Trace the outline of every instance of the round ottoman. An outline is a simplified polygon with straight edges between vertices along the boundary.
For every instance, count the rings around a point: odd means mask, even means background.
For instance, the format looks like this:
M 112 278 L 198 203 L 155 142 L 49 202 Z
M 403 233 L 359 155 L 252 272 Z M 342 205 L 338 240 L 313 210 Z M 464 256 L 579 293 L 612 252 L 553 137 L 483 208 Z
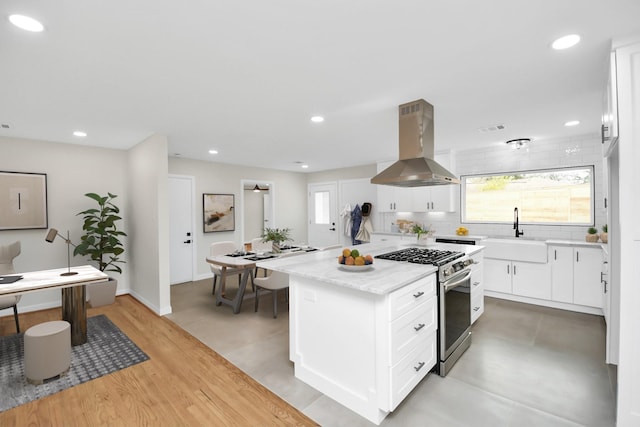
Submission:
M 26 331 L 24 335 L 24 371 L 28 382 L 34 384 L 41 384 L 46 380 L 58 376 L 64 375 L 69 370 L 71 359 L 71 340 L 70 323 L 66 321 L 50 321 L 33 326 Z

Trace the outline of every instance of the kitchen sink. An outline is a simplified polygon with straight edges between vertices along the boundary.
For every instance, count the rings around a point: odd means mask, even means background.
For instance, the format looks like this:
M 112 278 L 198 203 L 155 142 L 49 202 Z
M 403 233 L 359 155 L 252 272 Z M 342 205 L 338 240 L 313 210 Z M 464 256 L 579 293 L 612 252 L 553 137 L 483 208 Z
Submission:
M 480 244 L 485 247 L 484 257 L 489 258 L 541 263 L 547 263 L 547 245 L 545 241 L 539 240 L 512 237 L 512 238 L 501 237 L 495 238 L 492 237 L 481 241 Z

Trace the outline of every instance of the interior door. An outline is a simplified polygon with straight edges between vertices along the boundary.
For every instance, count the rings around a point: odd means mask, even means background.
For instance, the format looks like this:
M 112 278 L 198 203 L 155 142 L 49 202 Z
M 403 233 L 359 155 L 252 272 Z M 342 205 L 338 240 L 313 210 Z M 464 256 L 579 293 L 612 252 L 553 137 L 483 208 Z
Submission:
M 339 244 L 339 234 L 337 224 L 337 183 L 312 184 L 308 185 L 309 190 L 308 209 L 309 216 L 308 239 L 308 244 L 314 247 L 321 247 Z
M 184 283 L 193 280 L 194 239 L 193 220 L 193 177 L 169 176 L 169 197 L 170 245 L 170 284 Z
M 272 225 L 273 221 L 272 220 L 271 197 L 270 194 L 264 194 L 263 199 L 263 228 L 273 228 Z

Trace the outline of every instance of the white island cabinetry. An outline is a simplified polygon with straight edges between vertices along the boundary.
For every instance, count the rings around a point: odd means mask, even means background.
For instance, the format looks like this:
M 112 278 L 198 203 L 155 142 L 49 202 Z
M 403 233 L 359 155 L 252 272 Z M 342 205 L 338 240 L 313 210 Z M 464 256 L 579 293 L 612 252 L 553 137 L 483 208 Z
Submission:
M 375 259 L 372 269 L 361 271 L 346 271 L 336 263 L 341 250 L 319 251 L 302 256 L 285 258 L 258 263 L 259 267 L 283 272 L 289 274 L 289 355 L 297 378 L 377 425 L 387 416 L 436 365 L 438 314 L 435 267 L 431 266 Z M 375 255 L 402 248 L 402 243 L 382 242 L 359 245 L 361 253 Z
M 386 295 L 377 295 L 328 284 L 316 279 L 290 276 L 290 357 L 295 365 L 295 376 L 376 424 L 395 408 L 436 364 L 437 301 L 435 275 L 431 274 Z

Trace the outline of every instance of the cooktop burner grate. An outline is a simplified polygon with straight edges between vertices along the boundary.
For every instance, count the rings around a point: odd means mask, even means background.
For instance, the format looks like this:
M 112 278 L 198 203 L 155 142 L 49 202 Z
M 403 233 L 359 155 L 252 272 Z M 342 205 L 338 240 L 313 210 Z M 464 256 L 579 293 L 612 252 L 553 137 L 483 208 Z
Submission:
M 375 258 L 396 261 L 403 261 L 420 264 L 441 266 L 453 260 L 464 256 L 464 253 L 452 251 L 421 248 L 408 248 L 375 256 Z

